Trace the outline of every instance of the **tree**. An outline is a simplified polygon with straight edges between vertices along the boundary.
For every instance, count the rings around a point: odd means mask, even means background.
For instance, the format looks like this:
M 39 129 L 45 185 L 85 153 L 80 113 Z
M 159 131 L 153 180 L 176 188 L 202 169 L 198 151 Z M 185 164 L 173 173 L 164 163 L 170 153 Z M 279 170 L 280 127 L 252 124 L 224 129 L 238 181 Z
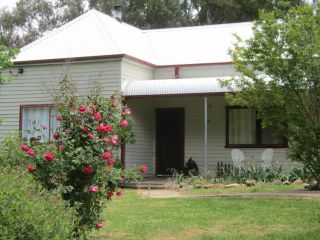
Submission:
M 196 22 L 201 25 L 205 24 L 224 23 L 237 22 L 252 21 L 258 18 L 259 10 L 263 9 L 267 11 L 271 11 L 277 3 L 279 1 L 269 0 L 227 0 L 223 1 L 217 0 L 192 0 L 193 7 L 197 12 Z M 287 0 L 286 2 L 290 3 L 288 7 L 302 4 L 305 1 L 301 0 Z
M 51 1 L 45 0 L 20 0 L 16 5 L 16 7 L 11 11 L 5 9 L 0 12 L 0 22 L 2 26 L 3 30 L 2 43 L 8 46 L 13 47 L 21 47 L 35 40 L 44 34 L 44 33 L 53 29 L 61 24 L 58 17 L 57 12 L 54 8 Z
M 119 5 L 122 7 L 123 17 L 123 21 L 138 27 L 146 29 L 147 28 L 153 28 L 174 27 L 181 26 L 192 25 L 192 15 L 191 4 L 186 0 L 181 1 L 177 0 L 132 0 L 111 1 L 97 0 L 89 0 L 89 8 L 94 8 L 107 14 L 112 14 L 112 11 L 115 5 Z
M 264 126 L 272 125 L 277 127 L 279 132 L 287 138 L 289 143 L 289 157 L 294 161 L 301 162 L 317 181 L 319 189 L 320 181 L 320 57 L 320 9 L 320 5 L 314 6 L 307 4 L 295 7 L 287 11 L 283 11 L 287 6 L 285 2 L 279 2 L 278 10 L 268 13 L 262 12 L 259 19 L 254 23 L 252 39 L 246 40 L 241 40 L 237 43 L 231 53 L 236 69 L 240 74 L 240 76 L 224 83 L 237 92 L 227 96 L 230 103 L 257 109 L 259 118 L 261 118 Z

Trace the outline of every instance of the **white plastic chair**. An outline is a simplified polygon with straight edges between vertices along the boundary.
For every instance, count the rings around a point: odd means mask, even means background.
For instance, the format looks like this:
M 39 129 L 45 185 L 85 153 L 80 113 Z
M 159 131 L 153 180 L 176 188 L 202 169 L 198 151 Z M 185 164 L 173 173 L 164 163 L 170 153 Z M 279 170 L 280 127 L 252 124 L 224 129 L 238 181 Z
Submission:
M 269 148 L 265 150 L 264 150 L 261 156 L 262 163 L 261 166 L 263 170 L 270 169 L 272 167 L 272 163 L 273 155 L 274 150 L 270 148 Z
M 245 158 L 243 152 L 241 150 L 237 149 L 233 149 L 231 152 L 232 160 L 233 160 L 233 164 L 235 168 L 239 169 L 239 172 L 244 165 L 243 164 Z

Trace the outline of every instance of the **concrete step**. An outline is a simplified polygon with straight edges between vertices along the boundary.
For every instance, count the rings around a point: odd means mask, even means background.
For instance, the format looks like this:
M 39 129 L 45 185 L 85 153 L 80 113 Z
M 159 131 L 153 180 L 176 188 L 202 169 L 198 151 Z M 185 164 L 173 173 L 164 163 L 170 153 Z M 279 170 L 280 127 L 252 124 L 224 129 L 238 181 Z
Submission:
M 166 189 L 167 185 L 168 184 L 162 183 L 150 183 L 143 182 L 139 183 L 127 183 L 123 184 L 123 186 L 121 187 L 127 188 L 144 189 Z

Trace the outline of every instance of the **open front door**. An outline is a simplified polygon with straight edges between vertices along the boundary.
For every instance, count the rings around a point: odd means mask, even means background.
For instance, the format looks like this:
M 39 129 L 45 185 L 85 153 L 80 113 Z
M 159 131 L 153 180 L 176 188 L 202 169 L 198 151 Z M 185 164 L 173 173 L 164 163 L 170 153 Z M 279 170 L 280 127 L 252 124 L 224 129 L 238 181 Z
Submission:
M 179 171 L 183 170 L 184 164 L 184 121 L 185 123 L 184 108 L 170 108 L 168 109 L 156 109 L 156 175 L 166 175 L 171 174 L 171 169 L 173 168 Z

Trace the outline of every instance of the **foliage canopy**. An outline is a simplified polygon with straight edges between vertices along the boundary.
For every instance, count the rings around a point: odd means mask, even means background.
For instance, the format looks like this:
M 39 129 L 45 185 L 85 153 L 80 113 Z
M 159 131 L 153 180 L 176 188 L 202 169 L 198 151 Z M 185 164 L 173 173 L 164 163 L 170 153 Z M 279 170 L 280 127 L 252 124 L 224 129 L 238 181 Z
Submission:
M 320 184 L 320 57 L 320 11 L 318 6 L 305 5 L 292 8 L 288 11 L 277 10 L 269 13 L 262 12 L 259 19 L 254 24 L 252 38 L 244 41 L 240 39 L 231 52 L 235 67 L 240 76 L 224 83 L 237 92 L 228 95 L 229 103 L 255 108 L 263 122 L 264 126 L 275 125 L 283 135 L 287 137 L 290 147 L 289 152 L 290 158 L 303 164 Z

